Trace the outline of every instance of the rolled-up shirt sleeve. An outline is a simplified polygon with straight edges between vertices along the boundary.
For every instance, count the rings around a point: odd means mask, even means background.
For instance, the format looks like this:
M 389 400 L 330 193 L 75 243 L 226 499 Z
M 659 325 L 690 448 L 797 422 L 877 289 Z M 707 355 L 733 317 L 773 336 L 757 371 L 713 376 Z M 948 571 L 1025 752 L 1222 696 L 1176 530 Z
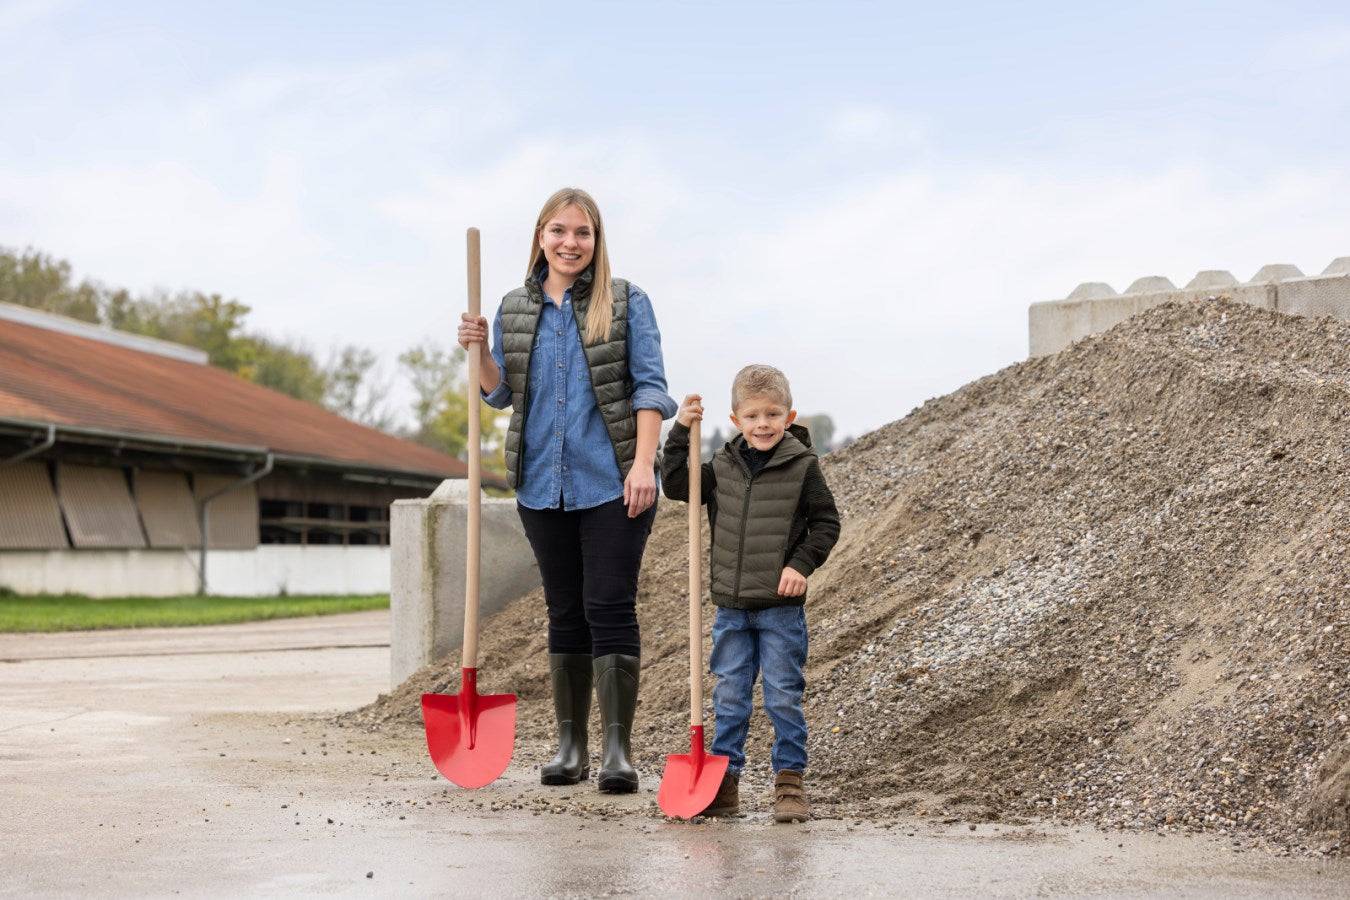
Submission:
M 678 410 L 678 403 L 669 395 L 664 368 L 660 334 L 650 299 L 645 293 L 635 286 L 630 286 L 627 311 L 629 334 L 628 358 L 630 375 L 634 387 L 632 401 L 633 410 L 654 409 L 659 411 L 663 419 L 672 418 Z
M 490 392 L 480 392 L 485 403 L 497 409 L 503 409 L 510 405 L 511 393 L 506 380 L 506 370 L 502 345 L 502 313 L 500 305 L 493 320 L 491 354 L 498 367 L 500 378 L 498 385 Z

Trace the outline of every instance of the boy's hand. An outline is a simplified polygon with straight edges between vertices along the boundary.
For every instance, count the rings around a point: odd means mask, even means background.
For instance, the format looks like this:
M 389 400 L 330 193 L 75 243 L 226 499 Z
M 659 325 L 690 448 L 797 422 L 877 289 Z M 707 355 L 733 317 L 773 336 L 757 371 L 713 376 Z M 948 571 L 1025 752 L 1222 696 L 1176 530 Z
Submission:
M 777 592 L 780 596 L 795 597 L 801 596 L 805 593 L 807 586 L 807 578 L 791 567 L 785 567 L 781 575 Z
M 703 408 L 701 402 L 701 394 L 690 394 L 685 396 L 677 414 L 677 421 L 688 429 L 694 421 L 701 421 L 703 414 Z

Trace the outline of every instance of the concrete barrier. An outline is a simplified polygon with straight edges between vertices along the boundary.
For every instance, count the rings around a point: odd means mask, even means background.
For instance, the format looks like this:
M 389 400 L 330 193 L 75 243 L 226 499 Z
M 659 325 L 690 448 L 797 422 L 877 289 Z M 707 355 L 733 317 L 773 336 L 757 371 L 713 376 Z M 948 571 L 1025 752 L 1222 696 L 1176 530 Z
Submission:
M 447 479 L 429 498 L 396 501 L 391 507 L 391 686 L 398 686 L 413 672 L 434 661 L 451 657 L 457 667 L 463 632 L 467 506 L 467 482 Z M 482 498 L 480 613 L 481 621 L 541 583 L 538 568 L 516 512 L 515 499 Z
M 1181 290 L 1163 276 L 1146 276 L 1135 280 L 1124 294 L 1116 294 L 1111 286 L 1097 281 L 1080 284 L 1067 298 L 1030 304 L 1028 317 L 1029 354 L 1032 358 L 1055 353 L 1088 335 L 1100 333 L 1136 314 L 1168 302 L 1201 300 L 1218 296 L 1291 315 L 1329 316 L 1350 321 L 1350 257 L 1341 257 L 1331 263 L 1321 275 L 1304 277 L 1297 267 L 1287 264 L 1273 264 L 1262 267 L 1250 281 L 1241 284 L 1226 270 L 1202 270 Z

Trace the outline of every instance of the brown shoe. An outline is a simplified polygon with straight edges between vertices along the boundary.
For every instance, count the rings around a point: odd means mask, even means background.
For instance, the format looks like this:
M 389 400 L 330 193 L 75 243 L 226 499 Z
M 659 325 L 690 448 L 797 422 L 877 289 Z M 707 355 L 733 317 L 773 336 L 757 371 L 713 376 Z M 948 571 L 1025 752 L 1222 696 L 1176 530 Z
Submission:
M 803 773 L 792 770 L 782 770 L 776 775 L 775 786 L 774 818 L 777 823 L 807 822 L 811 817 L 810 808 L 805 795 L 803 785 Z
M 709 805 L 702 811 L 701 815 L 710 817 L 735 815 L 739 813 L 738 776 L 725 772 L 716 795 Z

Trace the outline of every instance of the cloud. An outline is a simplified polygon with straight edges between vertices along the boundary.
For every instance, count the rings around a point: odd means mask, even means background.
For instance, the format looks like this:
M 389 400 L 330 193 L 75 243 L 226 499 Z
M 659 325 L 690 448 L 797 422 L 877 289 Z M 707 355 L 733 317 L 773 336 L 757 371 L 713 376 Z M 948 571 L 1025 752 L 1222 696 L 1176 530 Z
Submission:
M 912 147 L 922 143 L 926 135 L 925 130 L 917 120 L 906 119 L 893 110 L 879 104 L 859 103 L 848 103 L 833 111 L 826 120 L 825 130 L 835 143 L 847 147 Z
M 1318 69 L 1350 60 L 1350 25 L 1332 25 L 1313 29 L 1302 30 L 1282 34 L 1273 41 L 1262 62 L 1262 68 L 1269 70 L 1279 69 L 1300 70 Z
M 736 313 L 726 332 L 704 336 L 689 370 L 715 370 L 722 381 L 734 370 L 727 356 L 773 362 L 802 373 L 797 401 L 804 412 L 830 411 L 845 431 L 858 432 L 902 416 L 917 403 L 1026 356 L 1026 309 L 1030 302 L 1066 296 L 1080 281 L 1105 280 L 1120 290 L 1141 274 L 1164 274 L 1183 285 L 1199 269 L 1228 268 L 1244 280 L 1267 262 L 1295 262 L 1311 273 L 1345 252 L 1341 201 L 1350 180 L 1341 170 L 1281 173 L 1234 188 L 1203 169 L 1186 167 L 1126 176 L 1075 176 L 985 167 L 896 173 L 852 188 L 738 240 L 720 282 Z
M 72 6 L 72 0 L 13 0 L 0 5 L 0 37 L 14 34 L 35 23 L 52 18 L 62 11 Z
M 141 290 L 160 285 L 222 291 L 254 306 L 253 325 L 280 335 L 305 336 L 318 349 L 350 341 L 378 349 L 390 369 L 398 352 L 427 338 L 449 341 L 464 298 L 464 228 L 483 229 L 485 307 L 522 279 L 532 222 L 545 196 L 566 183 L 588 188 L 600 201 L 617 270 L 653 296 L 663 333 L 672 393 L 703 392 L 712 421 L 725 421 L 721 400 L 735 370 L 748 361 L 774 362 L 789 372 L 803 413 L 831 412 L 843 433 L 858 433 L 904 415 L 912 406 L 1025 356 L 1027 304 L 1066 295 L 1078 282 L 1104 280 L 1120 289 L 1141 274 L 1165 274 L 1181 285 L 1199 269 L 1226 268 L 1245 279 L 1267 262 L 1295 262 L 1311 273 L 1346 252 L 1342 199 L 1350 185 L 1340 167 L 1245 171 L 1241 180 L 1203 159 L 1094 167 L 1049 157 L 1021 163 L 989 157 L 954 163 L 928 153 L 918 162 L 889 151 L 929 140 L 905 115 L 880 105 L 846 104 L 830 115 L 814 143 L 764 146 L 737 134 L 687 136 L 652 122 L 559 130 L 541 126 L 527 100 L 504 92 L 471 58 L 449 50 L 342 66 L 289 66 L 243 71 L 168 109 L 136 109 L 128 133 L 148 136 L 115 159 L 91 144 L 90 157 L 0 168 L 0 217 L 5 243 L 31 244 L 73 261 L 82 274 Z M 869 155 L 867 166 L 839 164 L 841 146 Z

